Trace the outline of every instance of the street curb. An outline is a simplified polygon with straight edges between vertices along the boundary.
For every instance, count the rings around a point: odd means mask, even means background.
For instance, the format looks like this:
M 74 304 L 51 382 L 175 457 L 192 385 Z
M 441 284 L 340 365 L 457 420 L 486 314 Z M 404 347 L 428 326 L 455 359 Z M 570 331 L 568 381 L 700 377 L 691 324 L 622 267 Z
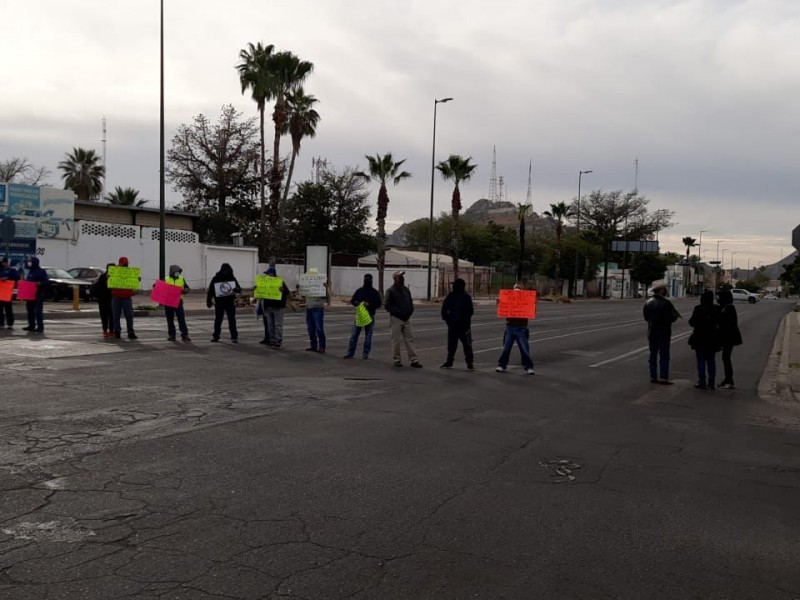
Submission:
M 770 402 L 776 402 L 798 404 L 798 390 L 794 390 L 792 386 L 791 367 L 791 337 L 793 325 L 800 326 L 800 313 L 790 312 L 785 315 L 778 329 L 766 367 L 758 384 L 758 395 L 760 399 Z

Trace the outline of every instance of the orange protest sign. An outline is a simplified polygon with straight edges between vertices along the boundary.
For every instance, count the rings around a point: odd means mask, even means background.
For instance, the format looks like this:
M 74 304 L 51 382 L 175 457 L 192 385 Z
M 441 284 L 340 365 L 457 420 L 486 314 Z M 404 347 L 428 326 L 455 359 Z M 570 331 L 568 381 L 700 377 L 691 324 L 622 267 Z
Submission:
M 521 318 L 534 319 L 536 315 L 537 292 L 534 290 L 530 291 L 524 290 L 500 290 L 499 299 L 497 307 L 497 316 L 504 318 Z
M 13 295 L 13 290 L 15 286 L 15 282 L 12 280 L 2 280 L 0 283 L 0 302 L 11 302 Z

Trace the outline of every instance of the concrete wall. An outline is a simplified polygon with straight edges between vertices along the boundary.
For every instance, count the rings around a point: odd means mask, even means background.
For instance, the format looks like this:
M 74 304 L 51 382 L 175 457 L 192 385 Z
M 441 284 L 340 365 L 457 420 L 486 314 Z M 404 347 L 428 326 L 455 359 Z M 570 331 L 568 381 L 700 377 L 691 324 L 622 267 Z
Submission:
M 81 201 L 76 201 L 74 206 L 75 216 L 75 221 L 91 221 L 95 222 L 159 227 L 160 216 L 157 211 L 131 207 L 117 206 L 106 204 Z M 165 226 L 169 229 L 193 230 L 193 219 L 185 214 L 175 214 L 167 212 L 165 216 Z
M 248 247 L 218 246 L 204 246 L 203 257 L 205 281 L 209 281 L 219 269 L 222 263 L 230 264 L 239 283 L 244 288 L 253 288 L 258 264 L 258 256 L 257 249 Z

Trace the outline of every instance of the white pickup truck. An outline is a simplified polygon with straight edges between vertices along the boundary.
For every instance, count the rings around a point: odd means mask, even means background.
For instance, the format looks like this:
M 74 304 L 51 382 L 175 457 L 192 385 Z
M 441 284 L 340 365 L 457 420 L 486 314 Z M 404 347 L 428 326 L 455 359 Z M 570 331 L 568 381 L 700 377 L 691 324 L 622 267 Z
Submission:
M 753 304 L 761 300 L 759 295 L 748 291 L 744 289 L 737 289 L 735 288 L 730 290 L 734 301 L 745 301 Z

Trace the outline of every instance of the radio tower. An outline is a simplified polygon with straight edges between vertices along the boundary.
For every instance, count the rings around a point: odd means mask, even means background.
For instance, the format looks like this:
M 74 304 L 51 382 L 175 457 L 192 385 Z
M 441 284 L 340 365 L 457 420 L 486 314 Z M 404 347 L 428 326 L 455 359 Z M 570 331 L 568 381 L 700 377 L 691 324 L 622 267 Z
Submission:
M 489 187 L 488 200 L 495 203 L 498 199 L 498 181 L 497 177 L 496 156 L 496 146 L 493 146 L 493 157 L 491 170 Z
M 531 176 L 532 174 L 532 160 L 529 161 L 529 166 L 528 183 L 526 199 L 526 205 L 532 207 L 532 180 Z
M 102 180 L 101 196 L 103 191 L 105 191 L 106 185 L 107 174 L 106 153 L 107 132 L 106 127 L 107 120 L 104 115 L 102 118 L 102 134 L 103 160 L 103 168 L 104 172 Z

